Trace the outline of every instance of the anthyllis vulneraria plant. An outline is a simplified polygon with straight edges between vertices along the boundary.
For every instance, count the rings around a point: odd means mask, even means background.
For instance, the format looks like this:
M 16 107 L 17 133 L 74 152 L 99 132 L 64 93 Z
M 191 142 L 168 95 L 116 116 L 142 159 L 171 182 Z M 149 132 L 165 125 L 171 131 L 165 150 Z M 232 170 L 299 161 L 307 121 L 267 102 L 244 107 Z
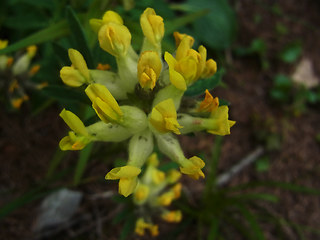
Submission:
M 37 84 L 31 81 L 31 77 L 35 75 L 39 71 L 40 67 L 39 65 L 34 65 L 31 67 L 31 62 L 35 55 L 37 50 L 36 46 L 32 45 L 32 46 L 27 47 L 26 52 L 16 58 L 5 55 L 0 55 L 0 88 L 4 95 L 9 101 L 12 107 L 18 110 L 24 102 L 29 100 L 29 96 L 27 94 L 27 90 L 41 89 L 47 85 L 46 83 Z M 0 40 L 0 49 L 6 48 L 8 44 L 8 40 Z
M 174 169 L 171 170 L 166 173 L 158 169 L 159 161 L 156 154 L 154 153 L 148 158 L 146 169 L 137 186 L 133 195 L 133 200 L 137 208 L 138 218 L 136 222 L 135 233 L 139 235 L 144 235 L 147 229 L 153 237 L 159 234 L 157 225 L 152 223 L 152 216 L 160 216 L 165 222 L 174 223 L 180 222 L 182 218 L 182 214 L 180 210 L 169 210 L 166 208 L 171 205 L 172 201 L 179 198 L 181 194 L 181 190 L 182 186 L 181 183 L 177 183 L 181 176 L 180 172 Z
M 72 131 L 60 141 L 60 149 L 65 150 L 81 150 L 89 143 L 94 141 L 119 142 L 129 139 L 128 160 L 126 166 L 114 168 L 106 174 L 106 180 L 119 180 L 119 193 L 125 196 L 131 195 L 136 188 L 142 167 L 154 149 L 154 138 L 161 152 L 180 165 L 180 171 L 195 179 L 205 176 L 201 169 L 206 165 L 199 157 L 186 158 L 175 135 L 184 134 L 205 130 L 212 134 L 223 135 L 230 134 L 230 129 L 236 122 L 228 120 L 228 106 L 219 106 L 218 98 L 213 98 L 207 90 L 205 99 L 194 106 L 184 113 L 177 114 L 184 94 L 188 87 L 201 78 L 208 78 L 214 75 L 216 71 L 216 62 L 211 59 L 207 60 L 207 52 L 205 46 L 200 46 L 197 51 L 192 48 L 194 40 L 191 36 L 175 32 L 174 36 L 176 41 L 177 49 L 174 55 L 166 52 L 162 61 L 161 41 L 164 35 L 164 25 L 162 17 L 158 16 L 153 9 L 147 8 L 140 17 L 140 24 L 145 38 L 139 55 L 134 51 L 131 45 L 131 35 L 120 16 L 112 11 L 107 11 L 101 19 L 91 19 L 90 23 L 93 29 L 98 35 L 99 44 L 101 48 L 116 58 L 118 71 L 114 72 L 95 69 L 89 69 L 81 53 L 74 49 L 69 49 L 69 55 L 72 65 L 61 69 L 60 75 L 64 83 L 73 87 L 78 87 L 84 84 L 88 85 L 85 92 L 91 101 L 93 108 L 101 120 L 98 122 L 86 127 L 80 119 L 73 113 L 64 109 L 60 115 Z

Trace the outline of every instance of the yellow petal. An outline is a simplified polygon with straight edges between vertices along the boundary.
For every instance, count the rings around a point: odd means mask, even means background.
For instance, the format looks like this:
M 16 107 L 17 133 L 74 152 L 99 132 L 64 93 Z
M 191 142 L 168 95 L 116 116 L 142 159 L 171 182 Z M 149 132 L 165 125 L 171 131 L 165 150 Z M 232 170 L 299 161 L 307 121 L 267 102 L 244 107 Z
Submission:
M 101 101 L 108 105 L 114 112 L 118 116 L 117 119 L 119 119 L 123 114 L 117 102 L 109 91 L 104 85 L 98 84 L 90 84 L 86 89 L 85 91 L 87 95 L 93 103 L 97 104 L 97 106 L 106 106 L 101 104 Z M 97 98 L 100 98 L 100 100 L 96 101 Z
M 212 76 L 216 73 L 217 69 L 217 65 L 215 61 L 212 59 L 210 59 L 206 61 L 206 64 L 204 70 L 202 74 L 202 78 L 208 78 Z
M 101 48 L 106 51 L 112 55 L 116 57 L 126 56 L 128 49 L 131 44 L 131 35 L 127 27 L 124 26 L 113 22 L 109 22 L 109 23 L 102 26 L 99 31 L 98 37 L 100 45 Z
M 127 165 L 129 166 L 126 166 L 114 168 L 110 171 L 107 174 L 105 178 L 108 180 L 114 180 L 122 178 L 131 178 L 135 177 L 139 175 L 141 171 L 141 169 L 134 166 L 133 166 Z
M 103 24 L 102 19 L 97 19 L 93 18 L 95 19 L 90 19 L 89 22 L 91 29 L 96 33 L 98 33 L 100 29 Z
M 81 53 L 78 51 L 74 49 L 69 49 L 68 52 L 69 57 L 74 67 L 88 80 L 90 79 L 89 71 L 86 63 Z
M 60 71 L 60 77 L 65 84 L 72 87 L 78 87 L 86 83 L 86 79 L 80 73 L 80 72 L 72 67 L 70 67 L 64 66 Z
M 135 192 L 134 193 L 134 199 L 137 203 L 141 203 L 145 201 L 148 198 L 150 190 L 148 186 L 144 184 L 139 184 Z
M 184 162 L 182 167 L 180 167 L 180 171 L 183 173 L 188 175 L 193 178 L 197 180 L 200 177 L 204 178 L 204 174 L 201 169 L 205 166 L 205 163 L 198 157 L 195 156 L 189 159 Z
M 85 126 L 81 120 L 73 113 L 67 110 L 63 109 L 61 113 L 60 112 L 60 116 L 70 128 L 72 130 L 76 133 L 84 136 L 88 136 L 89 135 Z
M 194 43 L 194 38 L 191 36 L 186 34 L 182 34 L 178 32 L 174 32 L 173 34 L 175 39 L 176 46 L 177 48 L 180 44 L 183 38 L 187 38 L 188 40 L 189 46 L 192 47 Z
M 145 37 L 154 45 L 159 44 L 159 43 L 162 39 L 164 35 L 164 25 L 162 17 L 158 16 L 152 8 L 147 8 L 143 13 L 140 18 L 140 24 Z
M 137 177 L 133 177 L 131 178 L 121 178 L 119 182 L 119 193 L 124 196 L 126 197 L 133 193 L 137 185 Z
M 205 99 L 201 102 L 197 111 L 200 112 L 211 112 L 215 110 L 219 107 L 219 101 L 217 97 L 215 98 L 213 98 L 213 97 L 207 89 L 206 88 L 205 95 Z
M 188 88 L 187 87 L 184 77 L 179 73 L 175 70 L 175 65 L 176 67 L 177 62 L 171 54 L 167 52 L 165 52 L 165 57 L 164 55 L 165 60 L 168 64 L 169 68 L 169 75 L 170 81 L 176 88 L 181 90 L 184 91 Z
M 102 18 L 103 23 L 113 22 L 118 24 L 123 25 L 123 20 L 119 14 L 113 11 L 109 10 L 105 12 Z

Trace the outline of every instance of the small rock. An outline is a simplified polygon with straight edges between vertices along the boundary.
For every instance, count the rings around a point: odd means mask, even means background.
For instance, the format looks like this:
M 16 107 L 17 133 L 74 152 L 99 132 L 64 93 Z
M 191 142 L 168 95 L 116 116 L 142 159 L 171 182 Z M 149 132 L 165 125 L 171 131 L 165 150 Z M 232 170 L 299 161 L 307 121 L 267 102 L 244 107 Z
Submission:
M 313 67 L 311 60 L 307 58 L 303 58 L 298 65 L 295 71 L 292 76 L 293 81 L 296 83 L 301 84 L 307 87 L 308 88 L 312 88 L 319 85 L 319 78 L 315 75 Z
M 60 225 L 68 221 L 76 211 L 78 208 L 83 195 L 81 192 L 74 191 L 66 189 L 61 189 L 55 192 L 54 192 L 45 198 L 42 203 L 40 208 L 40 212 L 37 218 L 36 223 L 34 227 L 34 231 L 40 231 L 48 227 L 52 227 Z

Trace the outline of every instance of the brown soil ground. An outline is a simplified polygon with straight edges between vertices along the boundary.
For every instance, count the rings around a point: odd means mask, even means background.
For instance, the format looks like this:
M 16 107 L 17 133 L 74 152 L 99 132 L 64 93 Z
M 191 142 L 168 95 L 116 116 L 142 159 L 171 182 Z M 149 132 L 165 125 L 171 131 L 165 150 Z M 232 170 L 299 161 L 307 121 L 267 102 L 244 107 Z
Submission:
M 236 120 L 237 124 L 232 129 L 232 134 L 224 138 L 218 172 L 226 170 L 264 143 L 258 140 L 261 129 L 279 137 L 281 145 L 280 149 L 269 151 L 265 154 L 270 160 L 270 169 L 265 172 L 257 172 L 253 166 L 246 169 L 228 184 L 233 185 L 258 180 L 283 181 L 320 189 L 320 146 L 315 137 L 320 133 L 320 108 L 313 106 L 297 117 L 284 106 L 275 105 L 270 99 L 269 94 L 273 76 L 278 73 L 291 74 L 295 66 L 282 63 L 277 57 L 277 53 L 291 40 L 301 40 L 303 48 L 303 56 L 312 59 L 317 76 L 320 76 L 320 68 L 319 47 L 320 31 L 318 27 L 320 23 L 320 3 L 312 0 L 301 1 L 283 0 L 262 0 L 252 1 L 242 0 L 234 2 L 239 22 L 238 38 L 234 46 L 249 46 L 253 38 L 260 38 L 265 40 L 268 49 L 266 57 L 271 65 L 267 71 L 261 68 L 258 56 L 240 57 L 234 56 L 230 59 L 228 71 L 224 78 L 227 88 L 220 88 L 214 91 L 214 95 L 225 99 L 232 103 L 230 110 L 230 119 Z M 7 203 L 41 183 L 45 177 L 59 140 L 65 132 L 65 125 L 58 116 L 59 111 L 57 107 L 53 107 L 33 118 L 23 114 L 8 114 L 2 109 L 0 113 L 0 157 L 1 161 L 0 176 L 0 205 Z M 94 194 L 109 190 L 110 185 L 96 179 L 97 175 L 103 177 L 106 172 L 106 164 L 99 159 L 93 159 L 89 164 L 85 174 L 89 181 L 77 188 L 84 192 L 84 200 L 76 217 L 82 220 L 58 235 L 62 239 L 81 239 L 82 233 L 86 235 L 85 239 L 118 239 L 122 227 L 108 224 L 114 213 L 120 211 L 112 200 L 93 200 L 89 197 Z M 293 193 L 286 191 L 272 190 L 270 192 L 280 197 L 280 202 L 275 205 L 266 205 L 266 207 L 281 217 L 295 223 L 312 227 L 318 229 L 320 221 L 320 197 Z M 0 239 L 33 239 L 32 230 L 40 200 L 36 200 L 12 213 L 0 223 Z M 185 149 L 187 156 L 199 152 L 211 152 L 215 137 L 202 134 L 196 141 L 189 137 L 182 137 L 181 142 Z M 290 31 L 284 36 L 278 36 L 275 29 L 279 21 Z M 75 165 L 75 154 L 69 155 L 62 164 L 61 169 Z M 267 224 L 263 227 L 266 231 L 266 239 L 278 239 L 271 226 Z M 194 229 L 189 229 L 177 239 L 196 239 Z M 297 233 L 289 229 L 285 229 L 291 240 L 299 239 Z M 320 239 L 320 236 L 305 230 L 306 239 Z M 193 189 L 202 188 L 202 183 L 189 182 L 191 194 Z M 272 11 L 273 4 L 278 4 L 283 13 L 278 15 Z M 69 184 L 72 180 L 72 176 L 64 180 L 63 184 Z M 253 20 L 259 15 L 261 19 L 258 24 Z M 102 220 L 103 228 L 97 224 L 97 219 Z M 165 231 L 166 225 L 159 225 Z M 54 239 L 57 235 L 51 237 L 42 239 Z M 116 190 L 116 183 L 112 188 Z

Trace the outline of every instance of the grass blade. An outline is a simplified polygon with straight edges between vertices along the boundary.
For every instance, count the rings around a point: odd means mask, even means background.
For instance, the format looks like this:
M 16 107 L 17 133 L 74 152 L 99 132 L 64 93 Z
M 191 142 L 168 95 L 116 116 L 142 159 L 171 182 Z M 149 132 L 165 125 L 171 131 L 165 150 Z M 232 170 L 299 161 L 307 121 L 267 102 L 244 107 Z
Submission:
M 62 37 L 68 34 L 69 32 L 69 27 L 66 21 L 62 21 L 54 24 L 49 27 L 39 31 L 5 48 L 0 50 L 0 55 L 1 55 L 17 51 L 17 50 L 28 47 L 29 46 L 34 44 L 36 45 Z
M 74 178 L 74 185 L 77 186 L 80 182 L 83 174 L 87 165 L 87 163 L 91 154 L 93 146 L 93 143 L 89 143 L 83 150 L 81 150 L 77 164 L 75 171 Z

